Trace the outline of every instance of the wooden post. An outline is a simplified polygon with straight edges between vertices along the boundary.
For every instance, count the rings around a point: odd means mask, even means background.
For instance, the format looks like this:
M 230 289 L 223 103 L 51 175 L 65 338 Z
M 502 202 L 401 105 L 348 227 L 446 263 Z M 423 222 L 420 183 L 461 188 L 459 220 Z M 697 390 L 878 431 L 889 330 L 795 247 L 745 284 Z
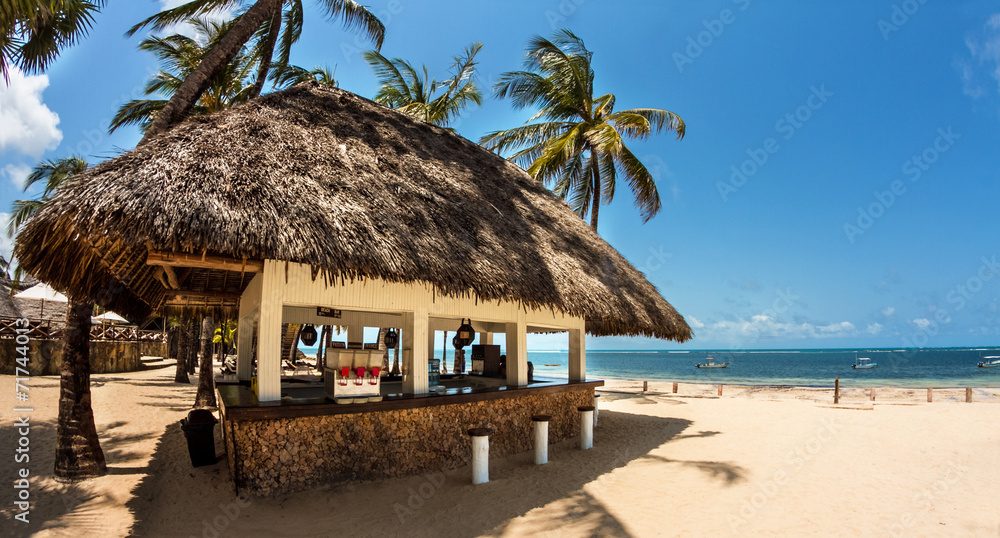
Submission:
M 932 388 L 928 388 L 927 391 L 927 401 L 928 403 L 932 402 Z
M 676 394 L 678 391 L 678 383 L 676 382 L 674 382 L 672 388 L 672 392 Z
M 972 389 L 970 388 L 966 388 L 966 403 L 971 403 L 972 401 Z
M 875 401 L 876 394 L 876 390 L 875 387 L 871 387 L 870 390 L 870 399 L 871 401 Z
M 839 377 L 838 375 L 835 379 L 835 383 L 834 402 L 835 404 L 839 404 L 840 392 L 839 381 Z
M 717 395 L 721 397 L 723 393 L 723 386 L 721 383 L 717 388 Z
M 648 381 L 643 381 L 643 392 L 646 392 L 648 389 Z

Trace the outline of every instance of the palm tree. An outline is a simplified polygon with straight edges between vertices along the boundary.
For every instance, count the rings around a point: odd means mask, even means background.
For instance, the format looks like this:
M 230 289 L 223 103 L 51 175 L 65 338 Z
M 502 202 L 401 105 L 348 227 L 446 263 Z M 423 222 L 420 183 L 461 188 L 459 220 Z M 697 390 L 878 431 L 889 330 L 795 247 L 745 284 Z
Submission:
M 175 93 L 188 75 L 193 72 L 212 47 L 224 36 L 233 23 L 210 22 L 202 19 L 188 21 L 197 34 L 196 38 L 178 34 L 165 37 L 150 37 L 140 42 L 139 49 L 151 53 L 159 59 L 163 69 L 152 76 L 144 89 L 147 95 L 160 94 L 169 98 Z M 249 51 L 245 48 L 216 75 L 191 111 L 193 115 L 212 113 L 245 101 L 250 97 L 251 81 L 250 76 L 253 65 L 253 59 Z M 144 132 L 153 119 L 167 103 L 167 99 L 142 99 L 129 101 L 121 107 L 111 122 L 109 131 L 113 132 L 123 126 L 138 124 Z
M 159 30 L 187 19 L 205 15 L 214 10 L 239 6 L 244 8 L 224 37 L 216 44 L 176 90 L 167 105 L 157 114 L 140 144 L 153 138 L 183 120 L 197 103 L 201 95 L 209 86 L 213 77 L 224 69 L 248 42 L 255 41 L 255 56 L 258 60 L 257 75 L 250 94 L 252 98 L 259 94 L 271 68 L 277 65 L 288 65 L 291 47 L 300 38 L 304 20 L 303 0 L 193 0 L 178 7 L 158 13 L 141 22 L 130 30 L 130 35 L 146 26 Z M 384 27 L 377 17 L 355 0 L 315 0 L 331 19 L 341 19 L 346 28 L 360 28 L 379 48 L 384 38 Z M 274 62 L 275 46 L 279 58 Z
M 625 144 L 625 139 L 646 139 L 654 132 L 674 131 L 680 140 L 685 134 L 685 124 L 678 114 L 662 109 L 644 108 L 614 111 L 615 96 L 609 93 L 594 98 L 594 73 L 591 63 L 591 54 L 579 37 L 564 28 L 550 40 L 537 36 L 530 40 L 525 59 L 525 70 L 503 73 L 493 91 L 498 98 L 509 97 L 517 110 L 536 105 L 541 109 L 524 126 L 487 134 L 480 141 L 486 148 L 499 152 L 518 150 L 511 157 L 532 176 L 548 184 L 555 183 L 554 192 L 569 201 L 574 210 L 584 219 L 591 213 L 591 226 L 596 232 L 600 205 L 610 203 L 614 196 L 618 174 L 625 179 L 633 193 L 644 223 L 659 212 L 661 205 L 654 179 L 647 169 Z M 539 118 L 547 121 L 530 124 Z
M 96 430 L 91 403 L 90 378 L 90 354 L 89 349 L 91 320 L 94 310 L 93 302 L 70 295 L 64 336 L 63 359 L 60 374 L 60 392 L 55 463 L 55 475 L 62 478 L 73 479 L 101 476 L 106 473 L 106 463 Z M 8 234 L 13 237 L 22 224 L 28 220 L 39 207 L 70 182 L 74 176 L 86 170 L 89 165 L 82 159 L 75 156 L 53 161 L 49 160 L 36 166 L 26 180 L 24 191 L 40 181 L 46 184 L 42 193 L 36 200 L 16 200 L 13 205 L 13 213 L 8 226 Z
M 474 82 L 475 68 L 475 57 L 483 45 L 477 41 L 465 49 L 463 56 L 455 57 L 450 78 L 440 82 L 429 80 L 426 65 L 422 70 L 422 77 L 410 63 L 398 58 L 389 59 L 376 51 L 364 52 L 364 58 L 372 67 L 381 85 L 375 97 L 375 101 L 432 124 L 446 127 L 470 102 L 481 106 L 482 94 Z M 435 91 L 444 88 L 444 93 L 435 97 Z
M 5 82 L 9 84 L 9 71 L 13 66 L 29 73 L 37 73 L 45 70 L 64 48 L 74 45 L 80 38 L 86 35 L 93 23 L 93 15 L 104 7 L 105 0 L 4 0 L 0 10 L 0 28 L 4 29 L 0 37 L 0 70 Z
M 274 87 L 284 89 L 303 82 L 314 81 L 322 85 L 330 87 L 337 87 L 338 84 L 334 77 L 334 71 L 330 71 L 329 67 L 315 67 L 312 71 L 298 66 L 293 65 L 287 66 L 276 67 L 274 73 Z

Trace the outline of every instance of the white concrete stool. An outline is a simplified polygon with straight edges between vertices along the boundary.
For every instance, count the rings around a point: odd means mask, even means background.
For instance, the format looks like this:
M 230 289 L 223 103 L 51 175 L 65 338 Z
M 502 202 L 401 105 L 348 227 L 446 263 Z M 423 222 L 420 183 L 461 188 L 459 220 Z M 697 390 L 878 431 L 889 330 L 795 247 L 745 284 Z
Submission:
M 534 424 L 534 448 L 535 464 L 546 464 L 548 460 L 548 423 L 551 419 L 551 415 L 533 415 L 532 420 Z
M 598 412 L 599 414 L 598 399 L 602 395 L 595 393 L 594 398 L 594 412 L 593 423 L 595 428 L 598 423 Z
M 580 412 L 581 427 L 580 438 L 580 448 L 583 450 L 591 449 L 593 445 L 593 436 L 594 416 L 593 418 L 595 407 L 593 406 L 581 406 L 577 408 Z
M 468 430 L 468 434 L 472 437 L 472 478 L 473 484 L 480 484 L 489 482 L 489 469 L 488 465 L 489 453 L 489 437 L 493 432 L 492 428 L 481 427 Z

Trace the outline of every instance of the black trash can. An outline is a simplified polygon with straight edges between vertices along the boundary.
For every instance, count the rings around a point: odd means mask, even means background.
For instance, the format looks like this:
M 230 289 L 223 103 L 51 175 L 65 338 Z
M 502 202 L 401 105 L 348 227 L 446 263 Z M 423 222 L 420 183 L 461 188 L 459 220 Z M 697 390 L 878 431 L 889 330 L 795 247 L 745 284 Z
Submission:
M 191 462 L 193 467 L 211 465 L 216 462 L 216 455 L 214 439 L 214 426 L 218 421 L 209 410 L 197 409 L 189 412 L 187 418 L 181 420 L 181 428 L 186 438 Z

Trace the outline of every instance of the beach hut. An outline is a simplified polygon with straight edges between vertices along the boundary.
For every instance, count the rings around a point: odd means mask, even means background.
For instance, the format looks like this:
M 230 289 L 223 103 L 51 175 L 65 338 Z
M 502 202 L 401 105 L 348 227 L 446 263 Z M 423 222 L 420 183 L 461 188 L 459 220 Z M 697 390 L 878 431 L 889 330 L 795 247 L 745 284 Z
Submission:
M 586 379 L 584 335 L 638 335 L 683 341 L 691 337 L 689 326 L 652 284 L 545 187 L 510 162 L 449 131 L 427 124 L 345 91 L 308 82 L 219 113 L 194 118 L 138 148 L 92 168 L 58 193 L 23 229 L 15 251 L 23 267 L 42 280 L 136 320 L 158 311 L 201 309 L 239 316 L 237 384 L 217 387 L 230 468 L 238 487 L 258 494 L 294 489 L 345 477 L 395 476 L 436 470 L 468 461 L 467 428 L 486 425 L 494 428 L 495 454 L 529 450 L 532 413 L 553 414 L 549 437 L 555 441 L 578 432 L 577 405 L 591 405 L 596 381 Z M 346 406 L 281 380 L 281 323 L 345 325 L 351 342 L 365 326 L 399 328 L 404 373 L 397 387 L 385 382 L 382 400 Z M 468 318 L 481 343 L 504 332 L 508 359 L 505 379 L 433 390 L 428 369 L 435 330 L 455 331 Z M 566 381 L 528 384 L 526 335 L 530 332 L 565 332 L 570 356 Z M 369 368 L 366 380 L 383 380 Z

